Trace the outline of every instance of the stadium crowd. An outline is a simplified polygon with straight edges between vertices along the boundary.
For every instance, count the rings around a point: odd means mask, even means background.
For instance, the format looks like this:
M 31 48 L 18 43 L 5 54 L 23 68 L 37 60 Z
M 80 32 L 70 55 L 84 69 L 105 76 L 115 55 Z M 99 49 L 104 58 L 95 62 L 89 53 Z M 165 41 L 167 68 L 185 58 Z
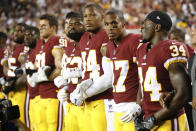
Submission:
M 46 0 L 48 1 L 40 0 L 0 0 L 0 17 L 1 15 L 0 21 L 1 31 L 8 33 L 13 36 L 14 23 L 19 23 L 23 22 L 29 25 L 33 25 L 33 26 L 37 25 L 38 18 L 43 14 L 47 13 L 51 13 L 55 15 L 58 19 L 59 25 L 59 35 L 63 34 L 63 29 L 65 14 L 70 11 L 82 11 L 82 7 L 88 2 L 95 2 L 101 4 L 105 10 L 111 8 L 115 8 L 122 10 L 128 26 L 128 28 L 137 28 L 140 24 L 143 19 L 146 15 L 148 13 L 152 10 L 161 10 L 167 12 L 171 17 L 173 22 L 173 26 L 180 28 L 189 32 L 190 29 L 195 27 L 196 15 L 196 2 L 193 0 L 57 0 Z

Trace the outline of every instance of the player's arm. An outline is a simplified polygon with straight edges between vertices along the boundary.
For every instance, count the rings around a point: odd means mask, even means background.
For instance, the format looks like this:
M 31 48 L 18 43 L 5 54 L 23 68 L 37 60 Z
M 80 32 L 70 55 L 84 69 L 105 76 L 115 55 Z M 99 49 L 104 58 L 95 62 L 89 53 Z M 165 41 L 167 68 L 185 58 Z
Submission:
M 3 68 L 3 72 L 5 76 L 7 76 L 8 70 L 9 69 L 8 64 L 8 60 L 4 61 L 2 64 Z
M 175 115 L 177 110 L 181 109 L 188 100 L 189 96 L 188 95 L 189 88 L 191 88 L 191 82 L 186 69 L 185 65 L 182 63 L 173 63 L 169 65 L 168 69 L 170 80 L 174 89 L 176 90 L 176 92 L 173 97 L 173 98 L 170 103 L 169 106 L 163 108 L 144 120 L 141 125 L 140 128 L 148 129 L 152 129 L 154 126 L 156 124 L 160 122 L 171 118 L 171 116 Z M 137 123 L 136 125 L 138 125 Z
M 138 89 L 136 103 L 140 105 L 141 105 L 142 99 L 142 93 L 141 86 L 139 84 L 139 89 Z
M 86 90 L 86 95 L 89 97 L 96 95 L 103 92 L 108 89 L 112 87 L 112 78 L 113 74 L 112 63 L 109 58 L 106 57 L 107 45 L 105 44 L 103 44 L 100 50 L 101 53 L 103 57 L 102 58 L 102 66 L 104 73 L 104 74 L 99 77 L 98 78 L 94 80 L 93 84 Z
M 61 64 L 62 58 L 64 51 L 62 48 L 55 48 L 54 50 L 53 48 L 52 54 L 54 58 L 55 66 L 55 68 L 52 72 L 49 77 L 49 81 L 50 79 L 51 81 L 55 79 L 53 78 L 55 78 L 61 74 L 61 67 L 62 69 Z
M 91 86 L 86 91 L 86 95 L 89 97 L 96 95 L 103 92 L 108 89 L 112 87 L 112 78 L 113 74 L 112 69 L 112 62 L 109 60 L 110 59 L 104 56 L 102 59 L 103 63 L 102 61 L 103 64 L 102 64 L 104 72 L 104 74 L 96 79 L 95 80 Z
M 104 56 L 102 58 L 102 66 L 104 73 L 104 74 L 97 78 L 93 80 L 92 79 L 88 79 L 84 81 L 77 85 L 76 91 L 75 89 L 73 93 L 71 93 L 70 98 L 73 104 L 74 103 L 76 105 L 81 105 L 83 101 L 83 100 L 87 98 L 98 94 L 105 91 L 106 90 L 112 87 L 112 82 L 113 72 L 112 63 L 108 57 Z M 106 49 L 106 45 L 105 47 L 102 47 L 101 53 L 103 54 L 107 54 L 105 53 Z M 84 92 L 79 95 L 75 95 L 79 93 L 79 92 Z M 76 99 L 79 101 L 78 103 L 76 100 Z M 77 96 L 77 98 L 75 97 Z
M 156 124 L 160 122 L 171 118 L 171 116 L 175 115 L 177 110 L 181 109 L 188 100 L 188 90 L 191 86 L 191 82 L 186 69 L 185 65 L 182 63 L 173 63 L 169 65 L 168 69 L 170 80 L 174 89 L 176 90 L 176 92 L 170 102 L 169 106 L 166 107 L 166 106 L 141 122 L 135 121 L 135 128 L 143 129 L 147 129 L 149 130 L 153 128 Z
M 170 65 L 168 69 L 169 73 L 170 80 L 174 89 L 176 90 L 176 92 L 174 96 L 169 105 L 169 107 L 163 109 L 155 113 L 154 115 L 157 121 L 157 122 L 162 121 L 168 119 L 168 118 L 176 113 L 176 110 L 178 110 L 182 108 L 187 101 L 188 99 L 189 90 L 187 89 L 191 88 L 191 82 L 186 69 L 185 65 L 182 63 L 174 63 Z

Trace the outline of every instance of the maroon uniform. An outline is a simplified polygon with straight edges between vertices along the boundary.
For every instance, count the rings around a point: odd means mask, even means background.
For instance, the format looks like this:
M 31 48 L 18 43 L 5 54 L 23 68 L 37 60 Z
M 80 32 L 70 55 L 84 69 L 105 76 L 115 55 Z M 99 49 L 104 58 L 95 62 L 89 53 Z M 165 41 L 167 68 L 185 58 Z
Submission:
M 30 50 L 29 52 L 25 53 L 26 57 L 26 61 L 25 66 L 26 69 L 30 69 L 35 70 L 34 64 L 35 60 L 35 54 L 36 50 L 34 49 Z M 39 89 L 37 85 L 34 87 L 32 88 L 27 82 L 27 85 L 29 93 L 29 98 L 32 99 L 38 95 L 39 95 Z M 29 75 L 26 76 L 29 77 Z
M 19 61 L 19 59 L 20 53 L 24 51 L 24 44 L 20 44 L 22 45 L 17 45 L 13 51 L 13 53 L 10 57 L 9 55 L 8 62 L 8 66 L 9 70 L 8 68 L 8 74 L 7 72 L 8 77 L 15 77 L 14 70 L 22 65 L 21 64 Z
M 171 84 L 168 71 L 168 68 L 170 64 L 178 62 L 187 64 L 187 59 L 189 58 L 189 54 L 185 44 L 178 42 L 170 40 L 166 40 L 161 42 L 156 45 L 148 52 L 147 51 L 148 44 L 143 44 L 138 50 L 136 54 L 136 57 L 138 66 L 138 70 L 142 91 L 143 97 L 142 108 L 145 113 L 145 117 L 147 117 L 162 109 L 162 107 L 159 102 L 160 93 L 163 92 L 169 92 L 173 90 L 172 84 Z M 176 117 L 182 114 L 184 109 L 180 109 L 182 110 L 176 111 L 176 116 L 171 116 L 171 118 Z
M 5 49 L 3 48 L 1 49 L 0 50 L 0 59 L 1 61 L 4 57 L 4 53 Z M 4 76 L 3 71 L 3 67 L 4 66 L 0 65 L 0 77 L 3 77 Z
M 113 94 L 114 100 L 116 104 L 123 102 L 135 102 L 139 85 L 138 76 L 137 67 L 136 63 L 133 62 L 134 58 L 135 57 L 133 57 L 137 49 L 138 45 L 140 41 L 140 35 L 128 34 L 117 47 L 114 46 L 116 46 L 111 40 L 108 44 L 107 47 L 107 51 L 106 56 L 112 60 L 113 64 L 114 81 L 113 82 Z
M 53 49 L 58 48 L 61 46 L 61 40 L 62 38 L 58 36 L 53 36 L 45 42 L 43 41 L 45 40 L 41 40 L 37 43 L 36 50 L 36 60 L 35 60 L 37 68 L 40 68 L 47 65 L 53 67 L 55 67 L 54 58 L 52 54 Z M 39 93 L 41 98 L 57 98 L 57 91 L 56 93 L 57 87 L 55 86 L 53 81 L 46 81 L 48 82 L 44 82 L 37 84 L 39 89 Z
M 62 60 L 63 66 L 63 68 L 69 69 L 74 68 L 80 68 L 82 71 L 82 63 L 81 52 L 79 46 L 75 46 L 75 42 L 69 42 L 67 47 L 65 48 L 65 52 L 63 56 L 63 62 Z M 70 78 L 72 79 L 68 79 L 68 92 L 71 93 L 75 90 L 76 87 L 79 82 L 79 78 Z
M 108 42 L 109 40 L 107 35 L 105 31 L 104 30 L 100 30 L 100 31 L 93 35 L 91 39 L 91 37 L 89 32 L 84 33 L 84 34 L 80 40 L 79 44 L 82 56 L 83 61 L 83 65 L 84 73 L 83 80 L 85 80 L 91 78 L 97 78 L 103 74 L 102 63 L 102 55 L 100 51 L 102 46 Z M 89 98 L 86 100 L 89 101 L 103 99 L 112 99 L 112 93 L 108 90 L 104 92 Z

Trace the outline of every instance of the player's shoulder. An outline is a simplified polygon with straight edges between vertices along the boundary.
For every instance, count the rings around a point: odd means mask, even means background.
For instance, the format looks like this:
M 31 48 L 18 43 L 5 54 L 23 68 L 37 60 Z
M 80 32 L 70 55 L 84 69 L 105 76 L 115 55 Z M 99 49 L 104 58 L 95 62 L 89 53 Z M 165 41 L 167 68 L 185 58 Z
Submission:
M 126 38 L 126 42 L 135 44 L 139 44 L 142 40 L 141 35 L 140 34 L 136 34 L 130 33 L 126 36 L 125 40 Z
M 161 41 L 159 44 L 158 42 L 158 47 L 169 47 L 173 45 L 181 45 L 185 46 L 186 45 L 182 42 L 177 41 L 173 40 L 165 40 Z

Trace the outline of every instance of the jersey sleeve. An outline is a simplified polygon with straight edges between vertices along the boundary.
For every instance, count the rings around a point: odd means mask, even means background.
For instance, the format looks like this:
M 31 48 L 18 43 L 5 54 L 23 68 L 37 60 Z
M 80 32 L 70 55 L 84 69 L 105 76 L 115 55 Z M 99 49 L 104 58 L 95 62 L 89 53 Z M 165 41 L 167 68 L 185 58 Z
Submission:
M 189 56 L 188 51 L 184 44 L 177 44 L 174 43 L 170 44 L 165 44 L 162 49 L 160 53 L 161 55 L 161 59 L 163 63 L 165 68 L 168 70 L 169 66 L 174 63 L 183 63 L 187 65 L 188 57 Z
M 51 49 L 52 52 L 57 49 L 62 49 L 67 47 L 67 43 L 68 43 L 67 39 L 66 39 L 63 37 L 56 37 L 53 41 L 53 42 L 51 46 L 52 50 Z

